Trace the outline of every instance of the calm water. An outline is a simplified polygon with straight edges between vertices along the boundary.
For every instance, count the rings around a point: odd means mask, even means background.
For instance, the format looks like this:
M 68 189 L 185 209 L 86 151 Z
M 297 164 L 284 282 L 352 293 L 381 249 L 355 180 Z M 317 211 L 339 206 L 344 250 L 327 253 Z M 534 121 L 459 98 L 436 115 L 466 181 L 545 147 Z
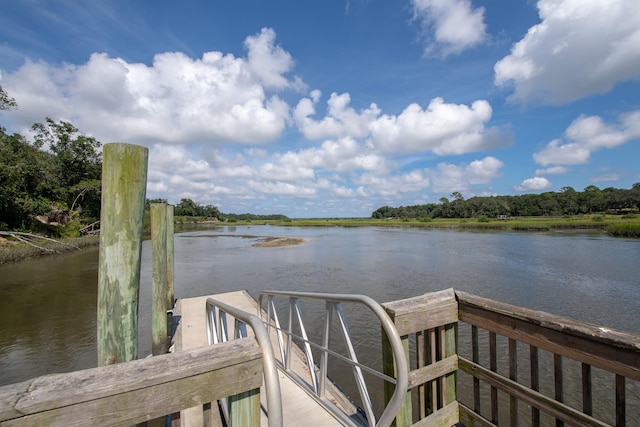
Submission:
M 176 297 L 181 298 L 244 289 L 255 295 L 262 289 L 295 290 L 367 294 L 382 303 L 451 287 L 502 301 L 640 334 L 640 240 L 608 238 L 601 234 L 571 233 L 520 233 L 371 228 L 292 228 L 257 226 L 210 228 L 178 233 L 175 238 Z M 98 249 L 94 248 L 79 253 L 40 259 L 0 267 L 0 386 L 48 373 L 69 371 L 96 366 L 95 344 Z M 145 241 L 144 247 L 140 311 L 140 357 L 150 354 L 150 304 L 151 300 L 150 245 Z M 253 248 L 258 239 L 246 236 L 302 237 L 308 241 L 301 246 L 282 248 Z

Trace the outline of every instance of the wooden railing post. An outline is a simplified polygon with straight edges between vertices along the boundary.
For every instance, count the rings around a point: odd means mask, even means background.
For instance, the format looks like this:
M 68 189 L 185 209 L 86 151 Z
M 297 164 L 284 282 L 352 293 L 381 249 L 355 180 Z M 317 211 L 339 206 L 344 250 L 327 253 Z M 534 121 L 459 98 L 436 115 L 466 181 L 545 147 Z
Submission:
M 260 389 L 258 388 L 232 396 L 229 398 L 230 412 L 230 426 L 235 426 L 260 427 Z
M 137 335 L 141 253 L 147 170 L 148 149 L 144 147 L 120 143 L 104 144 L 103 153 L 101 218 L 98 283 L 97 328 L 97 343 L 98 365 L 103 366 L 137 359 L 138 339 Z
M 392 349 L 385 331 L 382 331 L 382 344 L 383 372 L 388 375 L 394 378 L 397 376 L 396 365 L 394 361 Z M 412 419 L 412 406 L 411 391 L 408 389 L 404 402 L 395 419 L 391 426 L 400 427 L 410 426 L 413 424 Z M 392 383 L 384 382 L 384 394 L 385 404 L 389 401 L 396 387 Z M 405 356 L 409 361 L 409 336 L 404 334 L 401 339 L 405 352 Z
M 152 351 L 153 355 L 165 354 L 167 351 L 167 339 L 168 335 L 167 326 L 167 311 L 168 307 L 167 302 L 168 287 L 167 270 L 167 222 L 166 203 L 151 203 L 150 208 L 151 230 L 152 260 Z
M 452 323 L 446 325 L 444 328 L 444 358 L 452 356 L 457 356 L 458 348 L 458 323 Z M 444 406 L 457 401 L 457 392 L 456 388 L 457 372 L 455 371 L 445 375 Z

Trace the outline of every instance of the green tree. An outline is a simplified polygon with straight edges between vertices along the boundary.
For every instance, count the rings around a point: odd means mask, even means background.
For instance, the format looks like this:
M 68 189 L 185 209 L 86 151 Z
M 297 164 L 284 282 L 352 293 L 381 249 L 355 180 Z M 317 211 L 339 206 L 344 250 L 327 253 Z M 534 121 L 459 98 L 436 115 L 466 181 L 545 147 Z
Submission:
M 14 98 L 10 97 L 6 92 L 0 84 L 0 111 L 4 111 L 13 109 L 17 108 L 17 104 Z
M 100 186 L 102 161 L 100 149 L 101 143 L 94 138 L 78 134 L 78 129 L 69 122 L 62 121 L 56 122 L 47 117 L 45 123 L 36 123 L 31 127 L 35 131 L 34 144 L 37 148 L 46 147 L 55 155 L 55 165 L 57 173 L 58 185 L 61 190 L 60 198 L 71 208 L 81 210 L 84 214 L 93 218 L 99 217 L 100 205 Z

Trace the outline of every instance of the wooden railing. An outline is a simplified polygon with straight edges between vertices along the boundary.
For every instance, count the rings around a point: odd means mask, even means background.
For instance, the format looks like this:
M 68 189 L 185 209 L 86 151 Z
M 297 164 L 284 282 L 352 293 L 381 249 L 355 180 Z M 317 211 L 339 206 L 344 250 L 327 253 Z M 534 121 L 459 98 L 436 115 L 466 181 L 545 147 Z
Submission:
M 0 426 L 124 426 L 147 421 L 202 404 L 205 409 L 205 419 L 210 419 L 212 405 L 217 412 L 216 400 L 224 397 L 259 393 L 263 378 L 263 365 L 261 349 L 253 338 L 245 338 L 223 344 L 117 364 L 68 373 L 43 376 L 28 381 L 0 387 Z M 241 407 L 244 403 L 236 399 L 233 404 Z M 172 425 L 179 425 L 179 420 L 174 420 Z
M 523 425 L 538 426 L 542 425 L 611 426 L 640 425 L 640 337 L 635 335 L 570 320 L 562 317 L 498 302 L 450 289 L 383 305 L 394 321 L 403 339 L 411 367 L 409 385 L 411 392 L 396 419 L 396 426 L 448 426 L 460 423 L 467 426 Z

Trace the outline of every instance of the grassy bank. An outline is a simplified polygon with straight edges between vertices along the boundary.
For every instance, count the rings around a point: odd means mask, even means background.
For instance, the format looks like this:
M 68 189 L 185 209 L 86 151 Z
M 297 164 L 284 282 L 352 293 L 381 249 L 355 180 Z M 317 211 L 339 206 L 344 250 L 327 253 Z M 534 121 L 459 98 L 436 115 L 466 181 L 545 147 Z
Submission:
M 406 219 L 341 218 L 313 219 L 299 219 L 260 221 L 239 221 L 232 224 L 226 223 L 220 225 L 254 225 L 267 224 L 277 226 L 323 227 L 328 226 L 355 227 L 369 226 L 386 227 L 413 227 L 443 229 L 464 229 L 510 231 L 538 231 L 561 230 L 602 230 L 613 236 L 640 237 L 640 216 L 636 215 L 582 215 L 571 217 L 528 217 L 501 219 L 487 218 L 445 219 L 441 218 L 434 219 L 428 218 Z
M 90 236 L 74 238 L 67 238 L 56 241 L 39 240 L 35 241 L 31 245 L 26 243 L 20 242 L 10 239 L 4 239 L 0 240 L 0 264 L 10 262 L 23 260 L 39 256 L 53 255 L 81 249 L 86 247 L 99 245 L 99 235 L 94 236 Z

